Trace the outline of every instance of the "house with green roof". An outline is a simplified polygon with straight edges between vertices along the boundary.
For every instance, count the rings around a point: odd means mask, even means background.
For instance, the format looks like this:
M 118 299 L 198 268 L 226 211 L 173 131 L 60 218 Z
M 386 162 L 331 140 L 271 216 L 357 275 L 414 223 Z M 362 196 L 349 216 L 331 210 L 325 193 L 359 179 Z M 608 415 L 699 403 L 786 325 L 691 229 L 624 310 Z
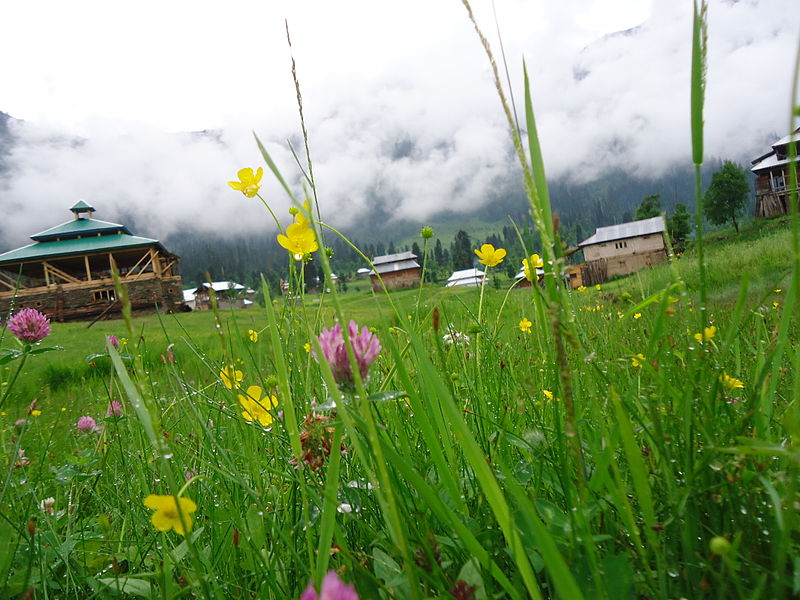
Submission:
M 73 219 L 31 236 L 31 244 L 0 254 L 0 315 L 6 316 L 10 311 L 28 307 L 37 309 L 57 321 L 94 318 L 121 310 L 121 304 L 117 298 L 111 273 L 112 265 L 116 267 L 134 310 L 153 310 L 157 304 L 165 312 L 183 310 L 182 284 L 178 269 L 179 257 L 167 251 L 158 240 L 136 236 L 125 226 L 92 218 L 95 209 L 84 202 L 80 201 L 69 209 L 73 214 Z

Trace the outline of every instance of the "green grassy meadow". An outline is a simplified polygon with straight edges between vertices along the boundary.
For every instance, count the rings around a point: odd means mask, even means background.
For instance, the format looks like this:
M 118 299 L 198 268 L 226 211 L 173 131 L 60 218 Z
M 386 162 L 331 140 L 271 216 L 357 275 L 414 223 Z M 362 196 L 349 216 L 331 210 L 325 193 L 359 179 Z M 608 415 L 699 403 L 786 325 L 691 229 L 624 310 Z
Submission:
M 347 391 L 335 410 L 324 408 L 335 382 L 303 346 L 335 319 L 334 297 L 306 296 L 303 307 L 279 298 L 267 308 L 140 317 L 99 322 L 55 324 L 46 344 L 65 348 L 30 358 L 2 409 L 0 440 L 4 457 L 0 537 L 11 542 L 0 549 L 0 597 L 13 598 L 33 589 L 36 597 L 297 598 L 307 582 L 334 568 L 366 598 L 491 597 L 774 597 L 797 592 L 797 452 L 791 441 L 797 422 L 797 322 L 782 332 L 790 264 L 790 229 L 777 223 L 761 232 L 708 245 L 708 320 L 717 328 L 713 338 L 697 343 L 696 259 L 690 255 L 600 287 L 569 292 L 565 314 L 580 337 L 552 339 L 553 313 L 542 309 L 540 289 L 484 289 L 449 289 L 431 286 L 384 295 L 356 291 L 338 296 L 340 314 L 375 329 L 383 347 L 362 395 Z M 180 494 L 198 505 L 190 535 L 155 531 L 143 501 L 148 494 Z M 269 428 L 243 419 L 236 392 L 224 386 L 219 369 L 230 362 L 243 372 L 242 386 L 258 385 L 278 400 Z M 106 334 L 124 337 L 118 371 L 104 346 Z M 74 424 L 81 415 L 95 418 L 101 431 L 81 433 Z M 467 334 L 469 343 L 446 345 L 441 339 L 449 330 Z M 123 417 L 104 418 L 111 400 L 122 403 Z M 724 386 L 722 373 L 741 381 L 743 388 Z M 529 334 L 518 327 L 524 317 L 534 323 Z M 40 503 L 52 497 L 52 515 Z M 7 383 L 17 363 L 2 372 Z M 775 356 L 783 333 L 785 352 Z M 16 343 L 7 332 L 3 346 Z

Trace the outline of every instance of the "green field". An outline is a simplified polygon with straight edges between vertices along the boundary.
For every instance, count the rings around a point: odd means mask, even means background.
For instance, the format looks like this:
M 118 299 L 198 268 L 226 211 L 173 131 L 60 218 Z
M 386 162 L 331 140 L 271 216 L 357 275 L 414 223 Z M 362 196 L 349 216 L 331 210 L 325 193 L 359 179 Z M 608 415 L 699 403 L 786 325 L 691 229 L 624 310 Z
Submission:
M 538 289 L 493 289 L 452 289 L 435 286 L 384 295 L 363 291 L 305 297 L 303 306 L 276 298 L 271 308 L 134 317 L 129 331 L 124 320 L 57 324 L 42 345 L 64 348 L 29 358 L 1 410 L 0 442 L 4 459 L 0 515 L 0 597 L 13 598 L 33 589 L 40 598 L 138 597 L 297 598 L 307 582 L 334 568 L 366 598 L 425 598 L 472 589 L 473 597 L 774 597 L 797 593 L 797 395 L 797 310 L 786 306 L 791 270 L 791 233 L 784 222 L 774 221 L 707 246 L 708 311 L 699 311 L 697 260 L 692 254 L 600 287 L 566 293 L 564 310 L 555 312 Z M 330 409 L 334 381 L 303 346 L 333 322 L 335 312 L 375 329 L 383 347 L 363 390 L 350 390 Z M 191 535 L 155 531 L 144 498 L 150 494 L 181 494 L 197 504 Z M 242 389 L 255 384 L 277 399 L 268 426 L 242 418 L 242 403 L 218 376 L 225 363 L 243 371 Z M 117 370 L 104 347 L 106 334 L 126 338 Z M 83 433 L 74 426 L 80 416 L 93 416 L 101 431 Z M 469 343 L 447 345 L 442 336 L 455 331 L 469 335 Z M 712 338 L 697 343 L 701 321 L 717 327 Z M 122 418 L 104 418 L 110 401 L 122 403 Z M 3 391 L 20 363 L 5 364 Z M 534 324 L 528 334 L 518 327 L 524 317 Z M 16 340 L 6 332 L 2 347 L 16 347 Z M 52 515 L 39 505 L 53 497 Z

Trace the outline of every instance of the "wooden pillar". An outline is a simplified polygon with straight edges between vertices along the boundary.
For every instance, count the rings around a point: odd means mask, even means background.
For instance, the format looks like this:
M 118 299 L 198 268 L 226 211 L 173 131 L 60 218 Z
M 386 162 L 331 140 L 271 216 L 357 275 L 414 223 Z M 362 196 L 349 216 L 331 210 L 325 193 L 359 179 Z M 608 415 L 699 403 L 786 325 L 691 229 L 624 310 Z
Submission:
M 50 284 L 49 274 L 47 266 L 47 263 L 43 263 L 43 267 L 44 271 L 46 285 L 49 286 Z
M 150 251 L 152 263 L 153 271 L 158 278 L 162 278 L 162 274 L 160 258 L 158 252 L 153 248 L 151 248 Z
M 87 276 L 87 281 L 91 281 L 92 279 L 90 266 L 89 262 L 88 255 L 84 255 L 84 259 L 86 272 Z

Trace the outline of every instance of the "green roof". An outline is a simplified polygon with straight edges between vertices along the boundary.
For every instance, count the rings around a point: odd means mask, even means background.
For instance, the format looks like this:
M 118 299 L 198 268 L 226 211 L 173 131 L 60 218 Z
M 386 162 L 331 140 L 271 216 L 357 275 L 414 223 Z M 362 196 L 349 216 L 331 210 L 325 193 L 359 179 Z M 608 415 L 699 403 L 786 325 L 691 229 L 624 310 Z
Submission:
M 119 231 L 130 235 L 130 231 L 123 225 L 93 219 L 83 218 L 74 219 L 31 236 L 31 240 L 44 241 L 54 238 L 74 237 L 78 235 L 92 235 L 106 232 Z
M 56 256 L 79 255 L 97 252 L 108 252 L 144 246 L 161 245 L 157 240 L 140 237 L 122 233 L 61 240 L 41 241 L 4 253 L 0 255 L 0 265 L 35 260 L 40 260 Z
M 95 211 L 94 207 L 87 204 L 82 200 L 79 200 L 74 206 L 69 209 L 74 212 L 78 212 Z

